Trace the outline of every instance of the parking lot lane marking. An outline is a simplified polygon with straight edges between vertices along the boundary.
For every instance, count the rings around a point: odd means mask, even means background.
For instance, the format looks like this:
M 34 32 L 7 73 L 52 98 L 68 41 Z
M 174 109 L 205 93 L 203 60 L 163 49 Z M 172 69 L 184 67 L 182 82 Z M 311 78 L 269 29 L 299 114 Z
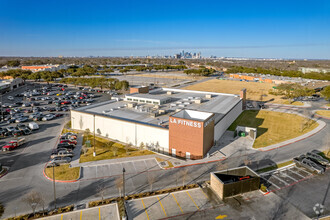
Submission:
M 279 189 L 281 188 L 269 180 L 266 179 L 262 177 L 262 178 L 268 182 L 272 185 L 276 187 L 278 189 Z
M 195 205 L 199 211 L 199 208 L 191 196 L 187 190 L 186 192 Z
M 299 181 L 294 178 L 282 172 L 281 174 L 280 172 L 280 175 L 284 175 L 289 178 L 293 180 L 294 181 Z
M 273 175 L 271 176 L 280 181 L 286 185 L 290 184 L 288 183 L 284 180 L 283 180 L 275 175 Z
M 306 178 L 304 176 L 290 169 L 289 172 L 291 172 L 303 178 Z
M 206 198 L 207 199 L 209 200 L 208 196 L 206 195 L 202 189 L 201 190 L 201 191 Z
M 158 196 L 157 197 L 157 198 L 161 206 L 166 217 L 167 217 L 167 215 L 163 206 Z
M 101 220 L 101 215 L 100 206 L 99 209 L 99 220 Z
M 306 170 L 302 169 L 298 167 L 296 167 L 297 169 L 302 171 L 310 175 L 312 175 L 312 173 Z
M 144 203 L 143 199 L 141 199 L 141 201 L 145 210 L 146 215 L 148 220 L 150 220 L 148 215 L 147 210 Z
M 63 213 L 61 216 L 61 220 L 63 220 Z
M 175 195 L 171 193 L 171 194 L 175 200 L 182 213 L 183 215 L 184 213 L 182 209 L 175 196 L 173 196 Z
M 80 220 L 82 220 L 82 210 L 80 213 Z
M 227 215 L 221 215 L 221 214 L 214 219 L 223 219 L 227 217 Z

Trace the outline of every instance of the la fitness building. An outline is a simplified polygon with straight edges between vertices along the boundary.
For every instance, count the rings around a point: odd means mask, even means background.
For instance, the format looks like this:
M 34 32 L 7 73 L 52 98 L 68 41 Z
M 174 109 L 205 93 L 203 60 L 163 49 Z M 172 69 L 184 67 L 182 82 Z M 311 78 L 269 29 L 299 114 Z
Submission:
M 196 91 L 164 88 L 148 91 L 144 88 L 131 89 L 132 94 L 128 94 L 123 97 L 114 97 L 110 100 L 105 102 L 79 108 L 71 111 L 71 124 L 73 129 L 82 130 L 88 129 L 96 134 L 126 143 L 138 146 L 142 144 L 153 150 L 169 155 L 191 159 L 199 159 L 204 157 L 211 148 L 220 138 L 232 123 L 241 113 L 244 107 L 245 100 L 245 90 L 239 95 Z

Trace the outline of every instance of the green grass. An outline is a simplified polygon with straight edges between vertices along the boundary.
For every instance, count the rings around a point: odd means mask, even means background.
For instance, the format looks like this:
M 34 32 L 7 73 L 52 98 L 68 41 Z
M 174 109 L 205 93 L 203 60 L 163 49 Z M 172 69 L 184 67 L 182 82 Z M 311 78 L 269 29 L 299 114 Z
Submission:
M 64 165 L 58 166 L 54 168 L 55 174 L 55 179 L 58 180 L 76 180 L 79 178 L 80 172 L 80 167 L 76 167 L 70 168 L 68 163 Z M 51 167 L 45 169 L 45 173 L 49 178 L 53 179 L 53 168 Z
M 293 163 L 293 161 L 289 160 L 291 161 L 288 161 L 278 164 L 268 167 L 258 170 L 257 171 L 258 173 L 262 173 L 277 169 L 283 167 L 287 166 Z
M 92 147 L 88 149 L 86 153 L 82 153 L 80 157 L 80 163 L 109 159 L 113 159 L 126 157 L 130 157 L 147 155 L 154 154 L 152 151 L 146 150 L 139 150 L 135 148 L 131 147 L 124 147 L 126 146 L 119 143 L 116 143 L 103 138 L 97 137 L 95 139 L 95 148 L 96 154 L 95 158 L 93 155 L 94 147 L 93 149 L 93 144 L 94 140 L 92 135 L 90 135 L 88 139 L 92 142 L 91 143 Z M 83 141 L 84 144 L 87 139 L 86 136 L 84 136 Z
M 229 130 L 234 131 L 238 125 L 248 127 L 257 128 L 257 137 L 254 143 L 253 148 L 260 148 L 285 141 L 299 136 L 312 130 L 318 126 L 318 123 L 313 120 L 310 120 L 300 116 L 293 114 L 269 111 L 246 110 L 237 118 L 229 128 Z

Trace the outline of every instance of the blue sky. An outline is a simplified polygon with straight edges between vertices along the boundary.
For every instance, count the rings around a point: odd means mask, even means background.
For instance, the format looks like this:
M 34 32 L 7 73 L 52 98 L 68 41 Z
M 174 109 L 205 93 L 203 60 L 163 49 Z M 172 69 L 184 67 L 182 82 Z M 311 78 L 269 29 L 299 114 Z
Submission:
M 69 56 L 120 56 L 171 55 L 182 50 L 197 52 L 201 51 L 204 56 L 215 55 L 221 57 L 245 57 L 330 59 L 330 1 L 326 0 L 300 1 L 293 0 L 245 1 L 224 1 L 220 0 L 212 1 L 149 0 L 141 1 L 96 0 L 92 1 L 76 0 L 35 0 L 31 1 L 21 0 L 0 0 L 0 56 L 56 56 L 60 55 Z

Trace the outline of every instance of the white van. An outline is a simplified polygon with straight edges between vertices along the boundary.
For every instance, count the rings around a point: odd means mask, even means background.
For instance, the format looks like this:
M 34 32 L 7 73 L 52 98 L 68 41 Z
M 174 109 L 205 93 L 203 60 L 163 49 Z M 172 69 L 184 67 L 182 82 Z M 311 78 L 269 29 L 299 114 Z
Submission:
M 39 129 L 39 125 L 38 124 L 34 122 L 30 122 L 28 125 L 31 130 L 35 130 Z

